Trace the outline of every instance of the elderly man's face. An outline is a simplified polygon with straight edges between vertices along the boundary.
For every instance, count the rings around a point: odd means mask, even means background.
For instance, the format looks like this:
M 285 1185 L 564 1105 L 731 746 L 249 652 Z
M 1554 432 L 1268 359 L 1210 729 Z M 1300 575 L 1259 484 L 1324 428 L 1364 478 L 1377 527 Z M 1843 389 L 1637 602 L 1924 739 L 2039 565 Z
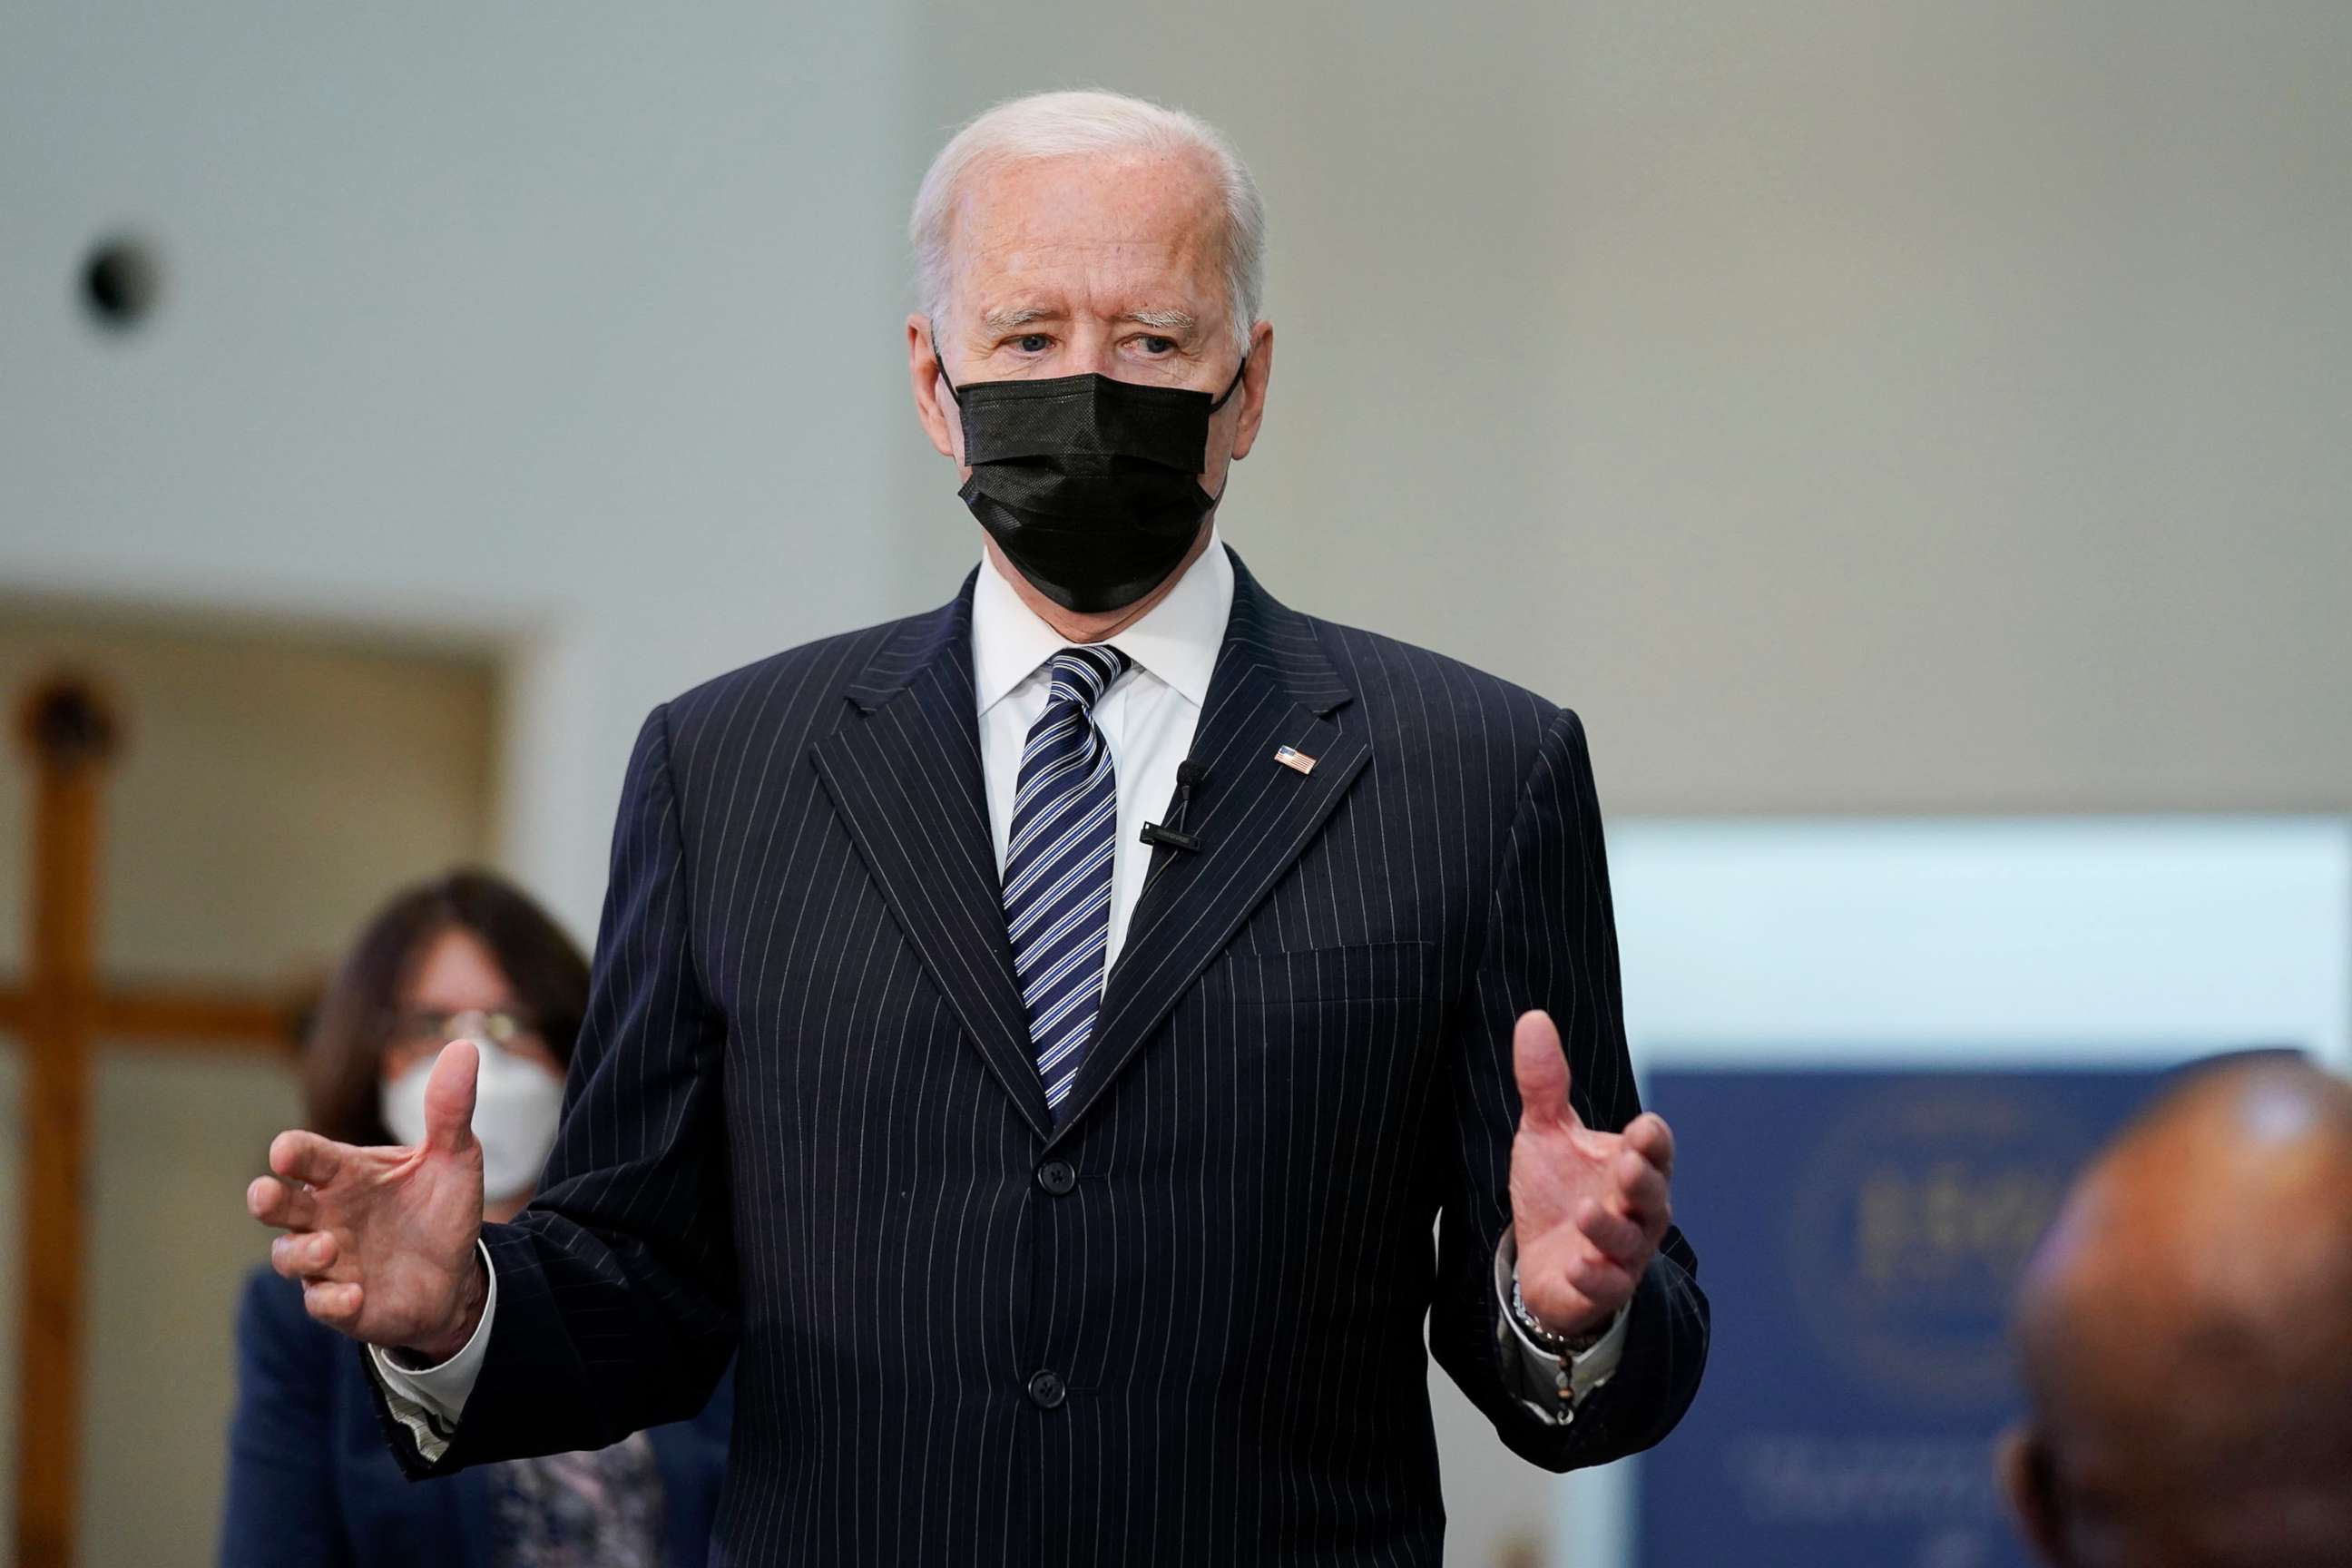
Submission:
M 962 432 L 952 393 L 940 382 L 931 362 L 933 336 L 954 384 L 1095 373 L 1127 381 L 1222 394 L 1239 366 L 1223 259 L 1223 212 L 1213 177 L 1195 157 L 1068 157 L 1005 164 L 971 180 L 959 204 L 951 245 L 951 284 L 945 315 L 934 324 L 919 314 L 908 320 L 909 366 L 919 413 L 936 449 L 956 460 L 962 478 Z M 1202 489 L 1221 496 L 1228 465 L 1254 445 L 1271 368 L 1272 327 L 1255 326 L 1244 386 L 1212 419 Z

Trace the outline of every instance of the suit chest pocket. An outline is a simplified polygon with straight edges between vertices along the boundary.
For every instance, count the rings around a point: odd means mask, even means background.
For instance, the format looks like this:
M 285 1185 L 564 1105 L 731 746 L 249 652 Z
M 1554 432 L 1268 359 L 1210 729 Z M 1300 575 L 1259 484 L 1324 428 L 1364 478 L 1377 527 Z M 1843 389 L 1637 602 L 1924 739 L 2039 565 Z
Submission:
M 1345 1025 L 1360 1015 L 1366 1023 L 1376 1014 L 1391 1019 L 1401 1014 L 1417 1017 L 1439 1007 L 1436 945 L 1413 940 L 1284 951 L 1228 951 L 1203 978 L 1210 1000 L 1238 1008 L 1328 1012 L 1334 1022 Z
M 1206 972 L 1197 995 L 1199 1036 L 1231 1070 L 1230 1100 L 1220 1095 L 1216 1115 L 1234 1118 L 1234 1159 L 1291 1158 L 1299 1151 L 1315 1151 L 1318 1166 L 1370 1171 L 1379 1163 L 1371 1151 L 1410 1125 L 1441 1058 L 1446 1002 L 1441 991 L 1440 950 L 1433 943 L 1401 942 L 1287 951 L 1231 950 Z

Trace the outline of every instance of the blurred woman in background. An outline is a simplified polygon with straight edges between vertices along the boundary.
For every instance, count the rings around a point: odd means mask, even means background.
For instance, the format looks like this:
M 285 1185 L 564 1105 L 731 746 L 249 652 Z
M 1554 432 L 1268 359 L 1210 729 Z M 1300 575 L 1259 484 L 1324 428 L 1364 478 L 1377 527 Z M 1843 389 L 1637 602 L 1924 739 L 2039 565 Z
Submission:
M 474 1568 L 677 1568 L 704 1563 L 726 1454 L 732 1400 L 731 1373 L 698 1419 L 638 1434 L 601 1451 L 499 1463 L 414 1484 L 403 1477 L 380 1432 L 362 1351 L 305 1313 L 300 1285 L 261 1267 L 250 1277 L 237 1321 L 238 1394 L 233 1416 L 221 1559 L 224 1568 L 367 1568 L 434 1563 Z M 470 1038 L 481 1053 L 474 1131 L 484 1150 L 485 1219 L 507 1220 L 528 1201 L 556 1136 L 565 1073 L 586 1005 L 589 966 L 576 947 L 527 895 L 491 875 L 463 870 L 395 896 L 363 930 L 322 1002 L 305 1055 L 306 1126 L 349 1143 L 411 1143 L 423 1138 L 425 1081 L 443 1044 Z

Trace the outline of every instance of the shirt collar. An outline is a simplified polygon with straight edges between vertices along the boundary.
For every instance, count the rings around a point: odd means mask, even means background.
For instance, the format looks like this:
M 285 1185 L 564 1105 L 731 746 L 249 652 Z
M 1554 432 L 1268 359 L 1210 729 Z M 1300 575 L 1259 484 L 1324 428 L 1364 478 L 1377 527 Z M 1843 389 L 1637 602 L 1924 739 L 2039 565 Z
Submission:
M 1234 591 L 1233 566 L 1213 521 L 1209 543 L 1165 596 L 1139 619 L 1108 641 L 1197 707 L 1204 707 L 1210 678 L 1225 633 Z M 975 693 L 979 710 L 983 715 L 1067 644 L 1066 639 L 1026 605 L 984 552 L 973 593 L 971 621 Z

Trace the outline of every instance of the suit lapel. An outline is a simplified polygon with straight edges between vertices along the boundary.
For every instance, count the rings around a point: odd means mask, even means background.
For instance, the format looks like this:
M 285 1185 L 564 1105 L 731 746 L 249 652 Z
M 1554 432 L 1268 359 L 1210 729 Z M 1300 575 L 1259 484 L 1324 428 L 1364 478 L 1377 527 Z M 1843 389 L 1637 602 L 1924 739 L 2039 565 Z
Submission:
M 824 784 L 899 926 L 1002 1085 L 1042 1137 L 1054 1126 L 1029 1048 L 1026 1015 L 1013 974 L 984 794 L 971 656 L 971 577 L 958 599 L 934 614 L 908 622 L 884 646 L 845 695 L 857 710 L 812 749 Z
M 1193 854 L 1158 850 L 1118 960 L 1108 978 L 1101 1012 L 1056 1136 L 1076 1124 L 1314 836 L 1368 761 L 1372 748 L 1361 729 L 1343 729 L 1329 717 L 1350 698 L 1307 622 L 1265 594 L 1236 557 L 1234 602 L 1190 754 L 1208 767 L 1187 811 L 1184 828 L 1202 844 Z M 1275 760 L 1286 744 L 1315 761 L 1305 774 Z

